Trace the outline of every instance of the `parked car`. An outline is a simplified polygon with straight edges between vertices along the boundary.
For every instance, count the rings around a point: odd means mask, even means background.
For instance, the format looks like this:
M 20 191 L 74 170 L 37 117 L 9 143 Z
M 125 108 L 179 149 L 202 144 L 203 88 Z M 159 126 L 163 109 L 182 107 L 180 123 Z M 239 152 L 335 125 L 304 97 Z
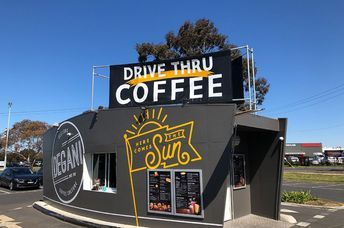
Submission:
M 7 187 L 11 190 L 22 188 L 39 188 L 39 177 L 35 174 L 33 172 L 30 168 L 26 167 L 7 167 L 0 175 L 0 186 L 3 186 Z
M 326 157 L 322 162 L 327 165 L 333 165 L 337 163 L 337 159 L 334 157 Z
M 343 164 L 344 162 L 344 157 L 338 157 L 338 164 Z
M 30 167 L 30 163 L 26 161 L 20 161 L 19 164 L 19 166 L 24 167 Z
M 289 156 L 288 159 L 289 162 L 293 164 L 296 164 L 300 162 L 298 157 L 293 156 Z
M 319 165 L 320 163 L 319 159 L 313 158 L 315 159 L 311 160 L 311 164 L 314 165 Z

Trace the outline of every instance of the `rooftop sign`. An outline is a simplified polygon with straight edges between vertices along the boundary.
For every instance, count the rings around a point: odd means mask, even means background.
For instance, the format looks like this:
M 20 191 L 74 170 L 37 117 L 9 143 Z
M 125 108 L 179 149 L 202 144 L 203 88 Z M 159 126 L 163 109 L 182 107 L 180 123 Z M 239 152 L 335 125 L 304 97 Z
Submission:
M 232 102 L 236 98 L 243 98 L 241 67 L 241 57 L 237 62 L 232 64 L 230 51 L 223 51 L 190 58 L 184 58 L 171 60 L 122 65 L 114 65 L 110 66 L 110 93 L 109 106 L 110 108 L 153 105 L 187 103 L 225 103 Z

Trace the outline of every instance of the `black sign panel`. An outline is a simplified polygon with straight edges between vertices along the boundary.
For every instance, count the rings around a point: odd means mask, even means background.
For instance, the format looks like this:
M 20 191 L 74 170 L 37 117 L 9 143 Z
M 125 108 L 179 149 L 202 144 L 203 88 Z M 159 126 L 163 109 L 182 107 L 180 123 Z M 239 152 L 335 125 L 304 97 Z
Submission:
M 233 155 L 233 167 L 234 185 L 234 189 L 236 189 L 245 188 L 246 186 L 245 166 L 245 159 L 244 155 Z
M 185 58 L 163 61 L 122 65 L 116 65 L 110 66 L 110 90 L 109 107 L 114 108 L 126 106 L 140 106 L 166 104 L 191 103 L 218 103 L 233 102 L 233 99 L 243 98 L 242 89 L 242 77 L 241 70 L 234 70 L 235 76 L 232 72 L 230 50 L 203 55 L 191 58 Z M 235 90 L 233 86 L 241 88 Z
M 178 215 L 192 216 L 201 217 L 203 216 L 201 188 L 201 176 L 199 171 L 175 171 L 175 213 Z
M 52 167 L 52 176 L 54 188 L 57 195 L 60 201 L 64 203 L 70 203 L 75 199 L 79 192 L 82 184 L 83 170 L 83 162 L 85 149 L 82 137 L 77 127 L 71 122 L 66 121 L 61 124 L 57 130 L 54 141 L 51 161 Z
M 148 171 L 148 211 L 152 212 L 165 213 L 172 213 L 172 209 L 171 200 L 172 200 L 171 193 L 171 172 L 169 171 L 160 171 L 154 170 L 156 171 Z

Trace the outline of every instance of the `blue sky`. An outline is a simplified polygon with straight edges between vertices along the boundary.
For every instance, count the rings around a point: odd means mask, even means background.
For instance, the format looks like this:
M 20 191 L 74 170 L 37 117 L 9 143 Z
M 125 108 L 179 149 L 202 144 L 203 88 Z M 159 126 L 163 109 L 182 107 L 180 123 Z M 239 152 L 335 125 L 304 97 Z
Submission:
M 60 122 L 90 107 L 91 79 L 92 65 L 104 65 L 137 62 L 137 55 L 134 48 L 136 43 L 148 41 L 157 43 L 162 42 L 167 31 L 176 31 L 185 20 L 195 21 L 200 18 L 210 18 L 222 33 L 228 35 L 230 42 L 239 45 L 249 44 L 255 51 L 255 58 L 258 69 L 258 76 L 265 76 L 271 84 L 271 89 L 263 106 L 264 110 L 260 114 L 275 118 L 284 117 L 289 118 L 287 142 L 321 142 L 326 146 L 344 146 L 344 76 L 343 72 L 344 60 L 344 1 L 321 1 L 308 0 L 272 1 L 121 1 L 91 1 L 87 0 L 59 1 L 40 1 L 36 0 L 20 1 L 13 0 L 0 2 L 0 130 L 6 129 L 7 120 L 7 101 L 13 101 L 12 124 L 25 118 L 53 123 Z M 107 105 L 108 101 L 107 81 L 99 79 L 96 82 L 96 105 Z

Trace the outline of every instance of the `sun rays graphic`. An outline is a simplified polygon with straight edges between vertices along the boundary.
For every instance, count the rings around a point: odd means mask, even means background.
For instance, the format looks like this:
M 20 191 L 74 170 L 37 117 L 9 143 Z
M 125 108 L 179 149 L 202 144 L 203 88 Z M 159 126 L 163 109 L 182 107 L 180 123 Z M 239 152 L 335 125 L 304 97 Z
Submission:
M 131 137 L 140 134 L 144 129 L 148 129 L 153 126 L 158 127 L 162 127 L 168 117 L 168 115 L 163 113 L 163 109 L 161 106 L 160 108 L 156 110 L 155 108 L 151 109 L 147 109 L 142 112 L 138 115 L 133 114 L 134 121 L 133 125 L 132 123 L 130 129 L 125 131 L 127 132 L 129 137 Z

